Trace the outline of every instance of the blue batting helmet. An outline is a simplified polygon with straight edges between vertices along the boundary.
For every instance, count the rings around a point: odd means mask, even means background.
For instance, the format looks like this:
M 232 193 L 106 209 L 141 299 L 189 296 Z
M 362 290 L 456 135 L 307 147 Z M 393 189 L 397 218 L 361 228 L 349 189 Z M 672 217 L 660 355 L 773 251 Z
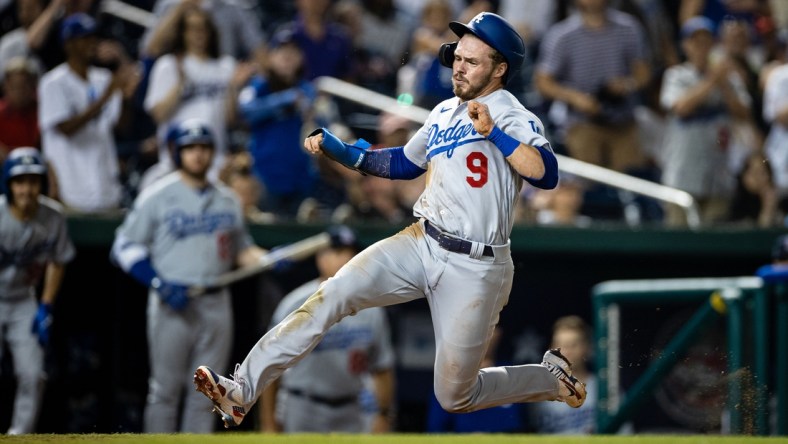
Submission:
M 38 149 L 33 147 L 19 147 L 11 151 L 8 156 L 3 165 L 3 186 L 9 202 L 13 201 L 12 200 L 9 183 L 12 178 L 23 175 L 37 175 L 42 176 L 42 189 L 46 184 L 47 167 Z
M 215 141 L 213 133 L 210 127 L 205 121 L 198 119 L 188 119 L 178 124 L 167 132 L 167 142 L 172 145 L 173 151 L 173 159 L 174 163 L 177 167 L 181 167 L 181 162 L 180 153 L 183 147 L 191 145 L 202 144 L 214 147 Z
M 469 33 L 477 37 L 500 53 L 508 64 L 508 69 L 503 78 L 504 84 L 512 78 L 512 73 L 519 71 L 525 59 L 525 46 L 521 37 L 509 22 L 497 14 L 488 12 L 482 12 L 477 15 L 466 24 L 454 21 L 449 24 L 450 29 L 459 37 Z M 439 59 L 442 65 L 452 67 L 454 59 L 454 53 L 458 42 L 444 43 L 439 50 Z

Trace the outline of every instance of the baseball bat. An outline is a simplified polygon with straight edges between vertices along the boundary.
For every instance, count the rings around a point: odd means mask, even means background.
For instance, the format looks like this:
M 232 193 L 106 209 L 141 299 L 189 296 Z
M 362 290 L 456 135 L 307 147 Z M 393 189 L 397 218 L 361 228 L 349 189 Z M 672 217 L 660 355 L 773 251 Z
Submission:
M 214 287 L 223 287 L 273 268 L 277 262 L 281 260 L 298 261 L 311 256 L 323 249 L 330 246 L 331 241 L 329 233 L 323 232 L 318 234 L 293 243 L 263 255 L 257 263 L 252 265 L 236 269 L 225 273 L 219 276 L 213 284 Z M 198 296 L 205 293 L 205 287 L 194 286 L 189 288 L 189 296 Z

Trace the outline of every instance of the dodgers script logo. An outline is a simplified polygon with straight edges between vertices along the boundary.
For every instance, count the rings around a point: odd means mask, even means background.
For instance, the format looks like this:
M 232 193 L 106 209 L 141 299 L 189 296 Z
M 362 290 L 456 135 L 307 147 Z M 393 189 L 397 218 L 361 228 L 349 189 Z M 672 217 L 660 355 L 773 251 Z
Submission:
M 447 152 L 447 157 L 451 158 L 456 147 L 469 143 L 486 139 L 482 136 L 469 138 L 466 137 L 479 135 L 474 128 L 472 123 L 467 123 L 463 124 L 463 120 L 459 120 L 452 126 L 443 130 L 438 124 L 433 124 L 430 128 L 428 135 L 427 149 L 428 153 L 428 159 L 443 152 Z
M 181 210 L 176 210 L 169 213 L 164 219 L 170 233 L 176 238 L 180 239 L 192 235 L 213 233 L 219 230 L 229 230 L 235 226 L 235 217 L 233 213 L 229 212 L 218 212 L 195 215 L 186 213 Z

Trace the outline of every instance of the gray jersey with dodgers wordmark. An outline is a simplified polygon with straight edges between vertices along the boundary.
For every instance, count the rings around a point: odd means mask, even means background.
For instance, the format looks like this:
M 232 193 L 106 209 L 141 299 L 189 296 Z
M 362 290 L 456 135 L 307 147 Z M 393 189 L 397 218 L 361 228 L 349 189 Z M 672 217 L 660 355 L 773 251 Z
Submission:
M 37 212 L 31 221 L 21 221 L 12 214 L 6 196 L 0 196 L 0 300 L 14 300 L 26 298 L 34 294 L 35 288 L 40 281 L 46 268 L 47 263 L 52 262 L 63 264 L 68 262 L 75 256 L 75 249 L 67 232 L 66 219 L 62 212 L 62 206 L 55 201 L 44 196 L 38 198 L 39 206 Z
M 501 245 L 507 242 L 512 229 L 514 207 L 523 182 L 521 178 L 494 144 L 475 131 L 468 113 L 467 102 L 460 103 L 457 97 L 442 102 L 432 110 L 426 122 L 405 146 L 404 151 L 409 160 L 419 166 L 428 169 L 426 189 L 414 206 L 414 215 L 425 218 L 446 232 L 462 238 L 490 245 Z M 540 119 L 523 107 L 512 94 L 505 90 L 498 90 L 475 100 L 488 106 L 493 121 L 504 133 L 527 145 L 545 148 L 552 151 Z M 492 176 L 504 176 L 506 180 L 488 180 Z M 440 169 L 434 166 L 441 163 Z
M 221 184 L 212 184 L 201 190 L 196 190 L 181 181 L 179 172 L 174 172 L 146 188 L 136 200 L 132 209 L 118 230 L 118 240 L 121 252 L 130 263 L 136 262 L 129 255 L 135 255 L 133 248 L 124 248 L 124 244 L 139 244 L 148 248 L 153 267 L 162 279 L 187 285 L 211 286 L 219 275 L 233 269 L 238 253 L 254 243 L 245 228 L 241 207 L 232 191 Z

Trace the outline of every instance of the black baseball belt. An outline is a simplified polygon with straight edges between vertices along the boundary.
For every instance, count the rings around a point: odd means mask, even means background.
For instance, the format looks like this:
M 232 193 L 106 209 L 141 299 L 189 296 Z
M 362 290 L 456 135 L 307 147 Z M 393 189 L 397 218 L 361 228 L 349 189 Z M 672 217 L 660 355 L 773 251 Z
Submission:
M 350 396 L 335 398 L 331 398 L 305 393 L 303 390 L 286 388 L 285 390 L 291 395 L 303 398 L 316 403 L 326 405 L 332 407 L 340 407 L 358 402 L 358 396 Z
M 429 223 L 426 219 L 424 223 L 425 230 L 428 235 L 438 242 L 440 247 L 448 251 L 470 255 L 473 243 L 469 241 L 455 237 L 443 232 Z M 485 244 L 483 251 L 483 256 L 494 257 L 493 247 Z

